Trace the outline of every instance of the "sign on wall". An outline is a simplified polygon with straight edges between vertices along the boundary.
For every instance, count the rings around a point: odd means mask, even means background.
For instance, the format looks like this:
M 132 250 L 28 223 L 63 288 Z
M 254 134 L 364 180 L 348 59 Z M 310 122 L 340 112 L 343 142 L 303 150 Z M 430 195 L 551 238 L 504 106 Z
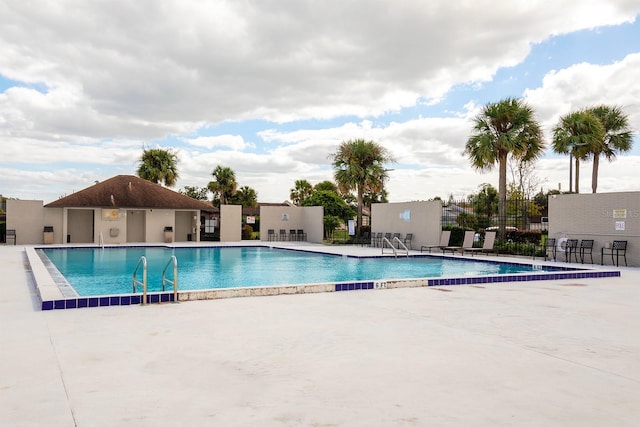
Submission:
M 102 220 L 105 221 L 114 221 L 119 219 L 119 209 L 102 209 Z

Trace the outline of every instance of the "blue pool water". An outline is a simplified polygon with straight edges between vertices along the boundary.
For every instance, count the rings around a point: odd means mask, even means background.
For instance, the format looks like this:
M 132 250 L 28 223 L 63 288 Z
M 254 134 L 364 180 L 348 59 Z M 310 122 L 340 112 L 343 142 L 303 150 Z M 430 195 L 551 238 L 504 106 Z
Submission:
M 177 257 L 179 290 L 190 290 L 303 284 L 310 283 L 335 283 L 365 280 L 382 280 L 439 277 L 455 277 L 540 272 L 541 268 L 524 265 L 465 259 L 454 259 L 435 257 L 387 258 L 356 258 L 264 247 L 186 248 L 131 247 L 127 248 L 105 248 L 43 249 L 44 252 L 80 296 L 127 294 L 132 292 L 132 274 L 141 256 L 146 256 L 148 269 L 148 291 L 161 291 L 162 271 L 173 254 Z M 172 267 L 167 270 L 168 278 L 172 278 Z

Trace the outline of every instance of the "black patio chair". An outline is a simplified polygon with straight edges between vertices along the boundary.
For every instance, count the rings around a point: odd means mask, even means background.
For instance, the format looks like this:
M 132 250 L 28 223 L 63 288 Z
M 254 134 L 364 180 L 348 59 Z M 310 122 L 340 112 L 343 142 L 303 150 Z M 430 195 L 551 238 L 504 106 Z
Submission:
M 586 254 L 590 254 L 589 255 L 591 259 L 591 264 L 593 264 L 592 249 L 593 251 L 594 240 L 590 239 L 584 239 L 580 241 L 579 251 L 580 259 L 582 264 L 584 264 L 584 259 Z
M 604 263 L 604 256 L 610 254 L 612 259 L 612 264 L 614 261 L 614 253 L 615 255 L 615 265 L 619 267 L 619 256 L 622 255 L 625 262 L 625 266 L 627 266 L 626 254 L 627 246 L 627 241 L 623 240 L 614 240 L 610 248 L 602 247 L 601 250 L 601 265 L 605 264 Z
M 545 253 L 545 262 L 550 252 L 553 256 L 553 260 L 555 261 L 556 260 L 557 250 L 557 240 L 554 238 L 548 238 L 546 242 Z
M 570 263 L 571 259 L 571 255 L 573 254 L 575 259 L 576 264 L 578 262 L 577 258 L 578 254 L 577 252 L 578 244 L 578 239 L 569 239 L 566 241 L 565 252 L 565 261 Z

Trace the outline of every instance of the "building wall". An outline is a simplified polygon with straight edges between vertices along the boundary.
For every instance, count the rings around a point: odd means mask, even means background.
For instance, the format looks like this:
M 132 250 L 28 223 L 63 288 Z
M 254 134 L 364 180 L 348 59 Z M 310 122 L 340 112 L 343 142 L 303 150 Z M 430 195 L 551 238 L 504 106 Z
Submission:
M 242 205 L 220 205 L 220 242 L 236 242 L 242 240 Z
M 268 241 L 268 229 L 274 229 L 277 236 L 280 230 L 285 230 L 288 236 L 290 229 L 302 229 L 307 235 L 307 241 L 315 243 L 322 243 L 323 237 L 323 222 L 324 208 L 320 206 L 308 207 L 284 206 L 262 206 L 260 209 L 260 237 L 262 241 Z
M 44 244 L 43 229 L 45 225 L 54 225 L 54 239 L 57 232 L 60 236 L 62 232 L 61 224 L 45 224 L 43 201 L 39 200 L 13 200 L 9 199 L 7 202 L 7 215 L 6 228 L 16 230 L 16 244 Z
M 403 239 L 408 232 L 413 234 L 412 247 L 419 250 L 421 245 L 431 245 L 438 244 L 442 227 L 442 203 L 438 200 L 433 201 L 397 203 L 377 203 L 372 205 L 371 214 L 371 229 L 372 235 L 379 232 L 386 233 L 401 233 Z
M 600 249 L 614 240 L 628 240 L 627 258 L 629 266 L 640 266 L 640 192 L 625 192 L 623 193 L 577 194 L 570 194 L 554 195 L 549 198 L 549 237 L 559 238 L 564 237 L 579 239 L 594 239 L 594 262 L 600 263 Z M 604 261 L 609 265 L 611 261 L 610 256 Z

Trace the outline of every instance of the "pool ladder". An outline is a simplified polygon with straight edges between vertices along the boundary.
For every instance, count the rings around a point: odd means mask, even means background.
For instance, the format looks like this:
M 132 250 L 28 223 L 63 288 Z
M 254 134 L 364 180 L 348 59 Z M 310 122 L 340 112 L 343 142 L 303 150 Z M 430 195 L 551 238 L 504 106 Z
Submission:
M 132 289 L 135 294 L 139 285 L 142 289 L 143 294 L 141 305 L 147 305 L 147 261 L 145 256 L 141 256 L 134 270 L 132 277 Z M 162 273 L 162 292 L 166 291 L 166 284 L 168 283 L 173 286 L 174 296 L 173 302 L 178 303 L 178 297 L 177 293 L 178 287 L 178 269 L 176 256 L 171 256 Z M 167 270 L 169 266 L 173 266 L 173 280 L 167 279 Z M 138 280 L 137 277 L 138 271 L 142 266 L 142 281 Z
M 166 283 L 173 285 L 174 297 L 173 302 L 178 304 L 178 297 L 177 293 L 178 287 L 178 269 L 177 260 L 175 256 L 171 256 L 164 269 L 162 275 L 162 288 L 163 292 L 166 291 Z M 169 280 L 166 276 L 167 269 L 171 264 L 173 268 L 173 280 Z
M 141 304 L 146 306 L 147 302 L 147 261 L 145 256 L 141 256 L 134 270 L 132 280 L 133 293 L 136 293 L 137 286 L 140 285 L 142 288 L 143 295 Z M 142 274 L 143 276 L 142 281 L 137 280 L 137 274 L 138 270 L 142 265 Z
M 409 255 L 408 253 L 409 251 L 405 244 L 397 237 L 393 237 L 393 242 L 398 244 L 396 248 L 391 241 L 387 238 L 385 236 L 382 240 L 382 254 L 386 253 L 385 252 L 385 248 L 391 249 L 395 257 L 397 257 L 399 253 L 403 254 L 408 257 Z

